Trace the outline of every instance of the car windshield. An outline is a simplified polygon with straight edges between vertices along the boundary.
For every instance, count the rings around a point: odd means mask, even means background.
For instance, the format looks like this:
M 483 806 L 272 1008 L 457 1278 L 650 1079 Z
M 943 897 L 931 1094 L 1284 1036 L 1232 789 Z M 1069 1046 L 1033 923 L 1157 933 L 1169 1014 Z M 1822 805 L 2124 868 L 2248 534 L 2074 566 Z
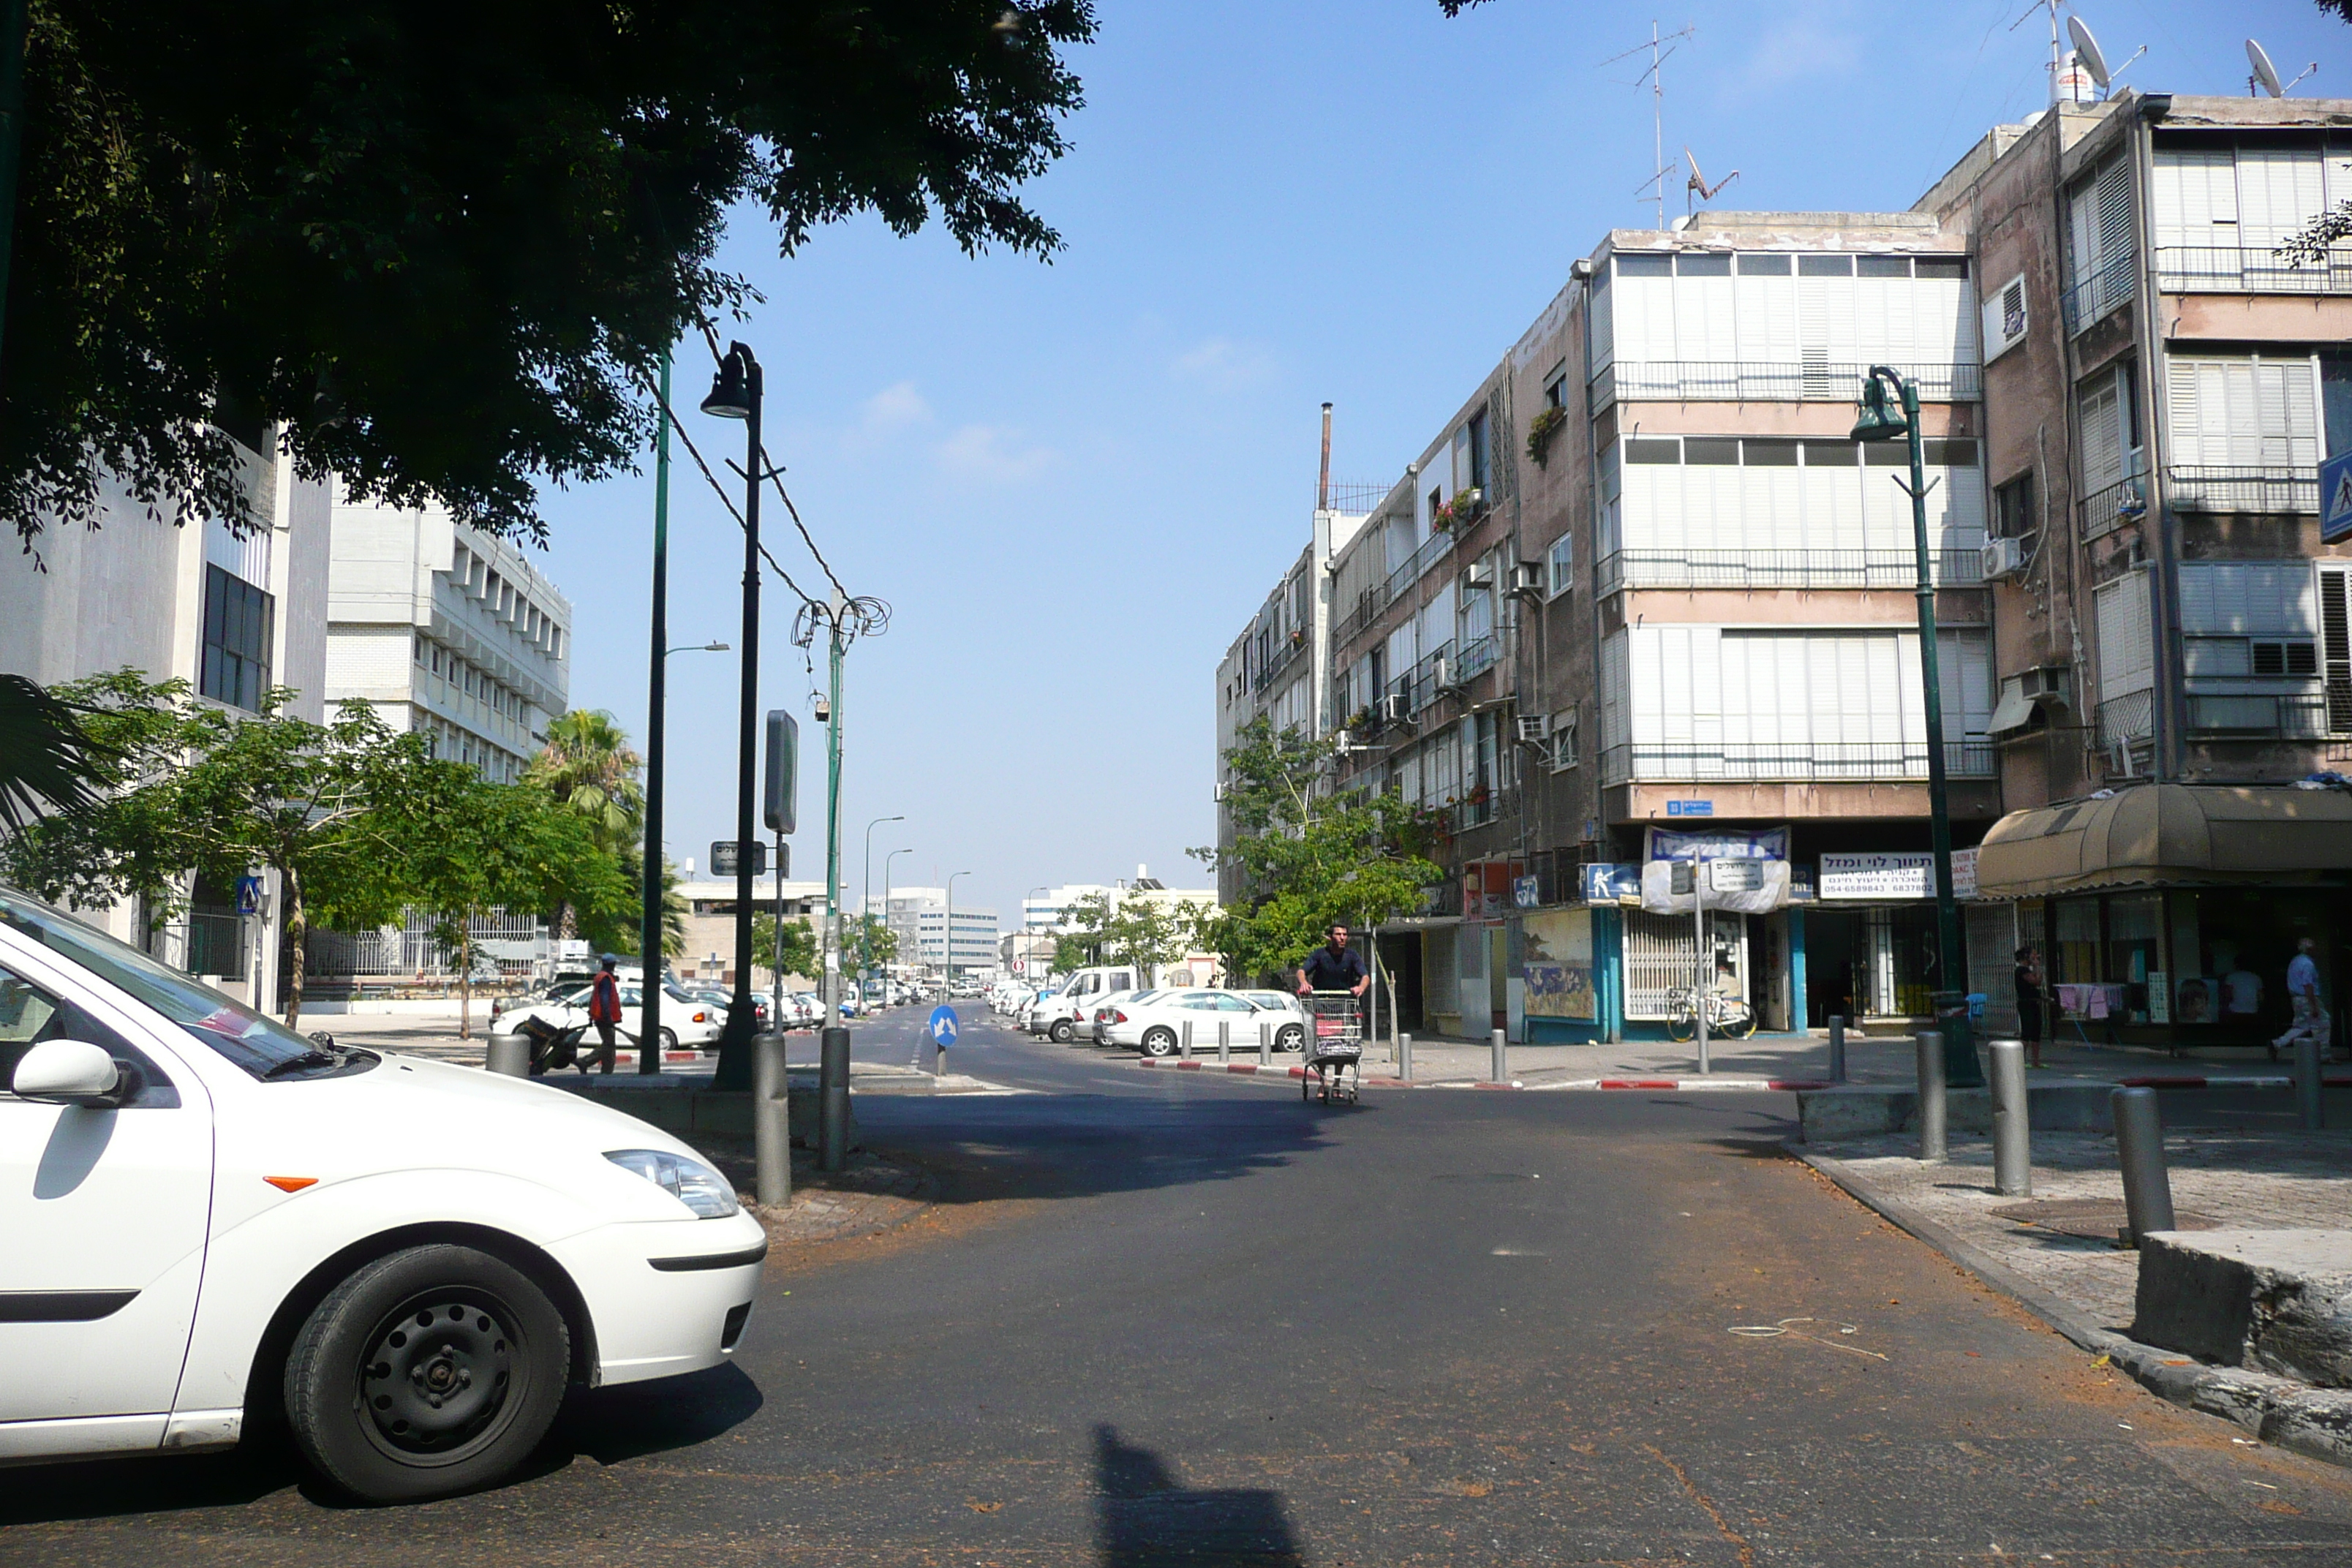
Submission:
M 236 1000 L 67 914 L 18 894 L 0 891 L 0 923 L 61 955 L 154 1010 L 198 1041 L 256 1079 L 274 1081 L 372 1068 L 377 1059 L 372 1053 L 339 1048 L 329 1050 Z

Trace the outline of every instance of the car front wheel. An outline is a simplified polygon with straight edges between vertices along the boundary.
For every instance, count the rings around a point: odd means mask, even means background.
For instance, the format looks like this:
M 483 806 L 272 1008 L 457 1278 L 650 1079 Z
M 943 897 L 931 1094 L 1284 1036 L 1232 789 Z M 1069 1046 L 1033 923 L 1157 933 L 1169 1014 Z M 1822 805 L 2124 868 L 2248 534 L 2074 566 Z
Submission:
M 284 1378 L 285 1406 L 296 1443 L 310 1464 L 333 1485 L 365 1502 L 394 1503 L 446 1496 L 496 1483 L 520 1463 L 546 1435 L 563 1396 L 570 1357 L 569 1335 L 562 1314 L 530 1279 L 495 1257 L 464 1246 L 438 1244 L 410 1248 L 373 1261 L 341 1282 L 313 1311 L 292 1346 Z

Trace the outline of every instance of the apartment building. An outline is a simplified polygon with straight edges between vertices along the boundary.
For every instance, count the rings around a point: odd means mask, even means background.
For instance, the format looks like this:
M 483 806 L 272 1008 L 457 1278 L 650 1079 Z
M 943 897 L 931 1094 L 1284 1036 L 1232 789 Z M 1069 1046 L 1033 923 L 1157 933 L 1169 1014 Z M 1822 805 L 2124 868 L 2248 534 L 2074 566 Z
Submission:
M 495 781 L 512 782 L 544 741 L 545 724 L 567 707 L 572 610 L 569 599 L 510 543 L 457 522 L 439 508 L 401 509 L 338 496 L 334 503 L 326 669 L 328 700 L 361 698 L 393 729 L 426 734 L 436 755 L 472 763 Z
M 1992 130 L 1918 205 L 1970 236 L 1986 289 L 1984 359 L 1999 693 L 1990 730 L 2009 816 L 1988 837 L 1979 871 L 1997 926 L 1981 948 L 2035 942 L 2080 1021 L 2121 1039 L 2251 1044 L 2284 1027 L 2284 971 L 2300 936 L 2317 940 L 2329 995 L 2346 984 L 2344 889 L 2352 864 L 2352 803 L 2341 791 L 2294 787 L 2352 761 L 2352 546 L 2324 537 L 2318 464 L 2352 447 L 2352 246 L 2297 261 L 2284 245 L 2320 212 L 2352 199 L 2352 100 L 2119 94 L 2103 103 L 2061 103 L 2025 124 Z M 2002 1001 L 2007 973 L 1972 951 L 1972 973 Z
M 685 949 L 673 964 L 673 973 L 688 983 L 732 988 L 734 983 L 736 885 L 734 879 L 697 878 L 690 859 L 676 891 L 687 905 Z M 754 910 L 760 914 L 780 914 L 784 921 L 814 925 L 822 921 L 825 902 L 824 882 L 781 879 L 773 871 L 754 879 Z M 754 954 L 752 989 L 764 990 L 773 983 L 767 954 Z M 786 974 L 787 982 L 797 988 L 809 984 L 817 977 Z
M 955 904 L 950 910 L 946 888 L 904 887 L 889 890 L 885 921 L 898 938 L 898 956 L 893 964 L 894 971 L 936 978 L 951 969 L 953 978 L 967 980 L 993 980 L 1000 962 L 998 910 Z

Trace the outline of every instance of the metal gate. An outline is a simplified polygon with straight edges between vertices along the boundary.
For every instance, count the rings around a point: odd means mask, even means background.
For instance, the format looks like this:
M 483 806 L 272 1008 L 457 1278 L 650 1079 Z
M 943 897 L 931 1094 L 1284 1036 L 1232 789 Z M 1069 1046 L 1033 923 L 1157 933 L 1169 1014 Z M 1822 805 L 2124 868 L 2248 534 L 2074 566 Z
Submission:
M 1695 977 L 1694 921 L 1689 915 L 1656 913 L 1629 909 L 1624 911 L 1625 1016 L 1630 1019 L 1664 1020 L 1667 1016 L 1667 992 L 1672 987 L 1691 985 Z M 1715 951 L 1716 988 L 1745 1000 L 1749 997 L 1747 925 L 1745 915 L 1710 910 L 1706 917 Z
M 2015 952 L 2018 944 L 2015 904 L 1972 904 L 1963 909 L 1967 946 L 1968 990 L 1986 995 L 1985 1026 L 1988 1033 L 1997 1037 L 2010 1037 L 2019 1026 L 2014 980 Z

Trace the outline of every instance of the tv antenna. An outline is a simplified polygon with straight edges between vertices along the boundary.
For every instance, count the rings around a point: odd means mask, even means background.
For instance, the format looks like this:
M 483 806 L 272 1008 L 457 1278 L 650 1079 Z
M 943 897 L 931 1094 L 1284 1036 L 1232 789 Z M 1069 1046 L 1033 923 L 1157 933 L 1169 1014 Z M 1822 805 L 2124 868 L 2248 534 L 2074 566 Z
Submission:
M 2074 45 L 2075 58 L 2103 94 L 2109 91 L 2114 79 L 2147 51 L 2144 45 L 2125 61 L 2122 67 L 2110 69 L 2102 50 L 2091 30 L 2078 15 L 2067 18 L 2067 32 Z
M 1654 174 L 1635 188 L 1636 196 L 1654 189 L 1658 230 L 1664 231 L 1667 226 L 1664 214 L 1667 177 L 1675 170 L 1664 162 L 1663 152 L 1663 62 L 1676 50 L 1680 42 L 1696 37 L 1696 26 L 1689 24 L 1670 34 L 1660 34 L 1659 24 L 1654 19 L 1652 39 L 1599 63 L 1603 67 L 1647 52 L 1650 58 L 1646 69 L 1629 85 L 1638 88 L 1645 81 L 1652 87 L 1654 104 Z
M 1697 200 L 1712 201 L 1718 193 L 1738 177 L 1740 171 L 1737 169 L 1711 184 L 1706 182 L 1687 144 L 1684 150 L 1690 172 L 1685 183 L 1686 199 L 1686 215 L 1695 216 L 1695 206 Z
M 2294 85 L 2317 71 L 2317 62 L 2312 62 L 2293 79 L 2283 83 L 2268 54 L 2255 39 L 2247 38 L 2245 47 L 2252 69 L 2248 81 L 2250 96 L 2253 96 L 2258 89 L 2274 99 L 2284 97 Z

